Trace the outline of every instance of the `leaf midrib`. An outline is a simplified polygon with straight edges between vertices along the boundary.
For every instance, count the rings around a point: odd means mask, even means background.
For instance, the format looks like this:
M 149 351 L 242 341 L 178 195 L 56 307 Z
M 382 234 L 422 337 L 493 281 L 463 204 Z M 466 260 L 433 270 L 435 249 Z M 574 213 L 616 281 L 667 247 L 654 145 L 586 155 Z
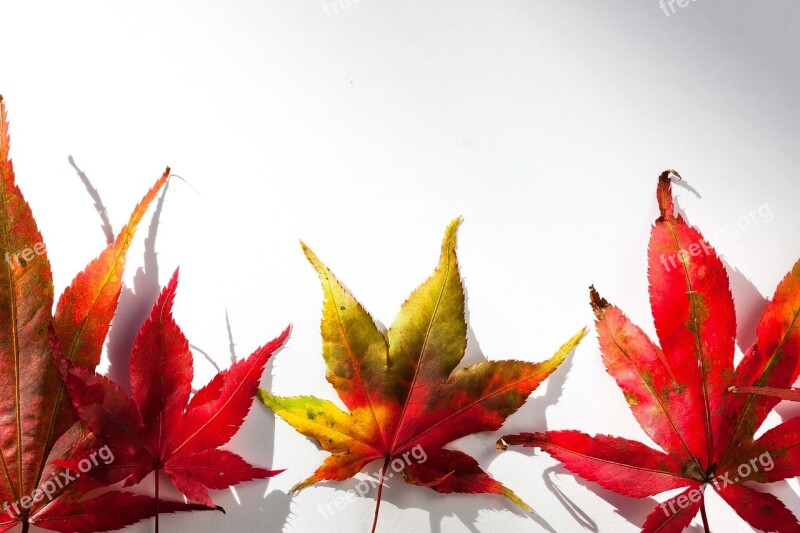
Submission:
M 16 308 L 17 302 L 15 290 L 16 286 L 13 280 L 13 272 L 10 265 L 6 265 L 8 285 L 10 320 L 9 326 L 11 331 L 12 351 L 14 357 L 15 387 L 16 428 L 18 472 L 20 487 L 18 492 L 11 479 L 4 453 L 0 453 L 3 467 L 3 471 L 13 495 L 17 500 L 22 492 L 22 452 L 20 393 L 19 358 L 19 345 Z M 6 249 L 10 249 L 10 234 L 6 213 L 2 215 L 2 234 L 6 245 Z M 5 212 L 8 207 L 8 195 L 5 183 L 0 183 L 0 202 Z M 4 116 L 0 116 L 0 143 L 4 143 L 6 137 Z M 7 161 L 0 161 L 0 165 L 11 164 Z
M 396 444 L 398 438 L 405 423 L 405 418 L 409 403 L 414 393 L 416 382 L 423 363 L 422 356 L 425 352 L 433 325 L 436 319 L 443 294 L 451 273 L 451 248 L 452 232 L 448 237 L 447 242 L 448 250 L 444 278 L 428 325 L 420 352 L 420 356 L 415 369 L 414 375 L 409 387 L 408 392 L 399 420 L 398 426 L 393 437 L 392 448 L 390 452 L 397 449 Z
M 628 464 L 617 461 L 608 460 L 588 455 L 568 449 L 562 446 L 539 440 L 532 440 L 531 444 L 542 447 L 556 448 L 570 454 L 591 460 L 641 471 L 650 472 L 669 476 L 681 479 L 685 479 L 694 483 L 701 484 L 698 480 L 687 476 L 670 471 L 642 467 Z
M 701 332 L 694 307 L 694 303 L 691 295 L 695 294 L 686 263 L 681 260 L 681 264 L 689 294 L 689 312 L 690 318 L 695 326 L 695 331 L 691 332 L 700 362 L 701 376 L 701 383 L 706 424 L 706 434 L 707 442 L 706 451 L 708 456 L 706 460 L 708 465 L 712 462 L 715 448 L 710 403 L 708 392 L 708 385 L 707 381 L 708 377 L 706 366 L 706 355 L 701 338 L 700 339 Z M 665 220 L 666 225 L 669 229 L 674 242 L 679 251 L 682 249 L 680 242 L 671 221 Z
M 634 364 L 631 358 L 618 342 L 616 338 L 609 328 L 609 333 L 614 343 L 629 361 L 636 370 L 643 382 L 651 392 L 675 433 L 688 455 L 697 465 L 702 472 L 702 467 L 698 459 L 693 455 L 688 446 L 681 433 L 678 429 L 669 410 L 667 408 L 662 401 L 661 397 L 656 394 L 656 390 L 648 384 L 638 366 Z
M 385 449 L 388 443 L 384 434 L 383 429 L 378 421 L 374 406 L 370 395 L 363 378 L 360 367 L 350 344 L 348 336 L 342 323 L 339 311 L 339 305 L 337 302 L 331 286 L 331 281 L 328 273 L 325 273 L 325 280 L 328 286 L 328 291 L 330 295 L 336 315 L 338 324 L 343 336 L 347 351 L 357 375 L 358 382 L 359 382 L 369 405 L 369 408 Z

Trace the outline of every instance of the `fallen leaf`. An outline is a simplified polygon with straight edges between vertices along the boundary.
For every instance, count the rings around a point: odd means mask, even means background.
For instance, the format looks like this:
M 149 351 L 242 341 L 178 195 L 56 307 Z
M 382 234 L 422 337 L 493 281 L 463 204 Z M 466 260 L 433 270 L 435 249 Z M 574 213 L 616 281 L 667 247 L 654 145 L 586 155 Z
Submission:
M 790 510 L 774 495 L 758 491 L 744 482 L 767 483 L 798 476 L 800 467 L 800 419 L 789 420 L 755 440 L 754 435 L 779 399 L 729 392 L 729 387 L 788 387 L 798 378 L 800 357 L 800 261 L 781 282 L 758 324 L 757 341 L 734 371 L 735 314 L 726 271 L 711 245 L 673 209 L 670 175 L 674 170 L 660 174 L 657 192 L 660 215 L 652 229 L 648 256 L 651 305 L 660 347 L 655 344 L 618 309 L 607 302 L 592 287 L 590 293 L 603 360 L 610 375 L 614 377 L 639 424 L 662 451 L 628 439 L 603 435 L 592 436 L 576 431 L 552 431 L 504 436 L 497 447 L 512 445 L 541 448 L 578 475 L 620 494 L 641 498 L 684 487 L 684 492 L 659 505 L 646 519 L 641 532 L 677 533 L 686 529 L 699 511 L 707 533 L 709 528 L 703 491 L 711 486 L 752 528 L 783 533 L 797 532 L 800 524 Z
M 138 333 L 130 357 L 131 398 L 114 382 L 86 367 L 62 357 L 57 348 L 54 354 L 73 405 L 81 420 L 91 431 L 100 445 L 108 446 L 114 456 L 113 463 L 96 465 L 90 472 L 92 477 L 106 484 L 122 482 L 123 487 L 133 486 L 155 471 L 155 499 L 154 508 L 142 503 L 143 508 L 154 510 L 157 531 L 162 502 L 159 498 L 160 474 L 164 473 L 187 498 L 205 507 L 214 507 L 208 491 L 222 489 L 250 480 L 267 478 L 280 472 L 253 467 L 234 452 L 220 449 L 239 429 L 252 404 L 262 373 L 269 358 L 285 341 L 289 333 L 288 328 L 278 337 L 228 369 L 220 372 L 203 388 L 190 398 L 193 364 L 188 341 L 171 315 L 178 279 L 177 269 Z M 168 513 L 174 510 L 176 504 L 167 502 L 164 508 Z M 83 508 L 96 505 L 90 501 Z
M 382 462 L 373 527 L 375 531 L 383 486 L 391 464 L 391 476 L 402 473 L 408 483 L 429 487 L 441 493 L 492 493 L 504 495 L 525 509 L 530 508 L 511 491 L 482 470 L 473 458 L 459 451 L 441 448 L 456 439 L 479 432 L 497 430 L 509 415 L 515 412 L 543 380 L 558 367 L 586 332 L 578 332 L 549 360 L 537 364 L 520 361 L 490 361 L 455 370 L 465 353 L 467 331 L 464 294 L 456 257 L 456 235 L 459 219 L 450 223 L 443 240 L 439 262 L 432 275 L 406 300 L 389 332 L 384 335 L 367 312 L 306 245 L 302 245 L 307 257 L 320 276 L 324 297 L 321 331 L 328 379 L 349 411 L 342 411 L 331 402 L 310 396 L 279 397 L 262 390 L 258 392 L 265 405 L 303 434 L 316 440 L 330 455 L 310 477 L 293 488 L 294 492 L 322 480 L 347 480 L 377 459 Z

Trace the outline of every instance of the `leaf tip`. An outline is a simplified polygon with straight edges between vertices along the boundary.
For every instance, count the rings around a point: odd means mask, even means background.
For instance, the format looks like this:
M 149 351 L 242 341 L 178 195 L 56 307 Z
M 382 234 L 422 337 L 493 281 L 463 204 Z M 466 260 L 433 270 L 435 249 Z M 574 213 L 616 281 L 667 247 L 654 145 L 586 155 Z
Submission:
M 298 493 L 310 484 L 308 479 L 304 481 L 297 484 L 291 488 L 288 494 L 293 495 Z
M 523 509 L 528 512 L 532 512 L 534 510 L 511 490 L 504 486 L 502 486 L 501 493 L 507 498 L 515 503 Z
M 576 348 L 577 346 L 584 337 L 587 334 L 588 330 L 587 326 L 584 326 L 576 333 L 565 343 L 564 347 L 567 351 L 567 354 Z
M 507 451 L 508 447 L 508 443 L 502 437 L 496 441 L 496 451 L 500 452 L 505 451 Z
M 463 220 L 462 216 L 458 216 L 451 221 L 446 228 L 441 247 L 441 256 L 442 260 L 450 255 L 450 253 L 454 253 L 457 243 L 457 232 Z
M 263 389 L 259 388 L 258 387 L 256 394 L 259 400 L 266 405 L 266 404 L 270 397 L 270 393 Z
M 454 240 L 457 232 L 459 228 L 463 221 L 463 217 L 459 216 L 451 220 L 446 229 L 445 234 L 445 238 L 447 241 Z
M 595 315 L 598 320 L 603 320 L 605 317 L 605 310 L 609 305 L 608 301 L 600 296 L 596 289 L 595 289 L 594 285 L 590 285 L 589 289 L 590 291 L 590 304 Z
M 322 263 L 316 255 L 307 244 L 300 239 L 300 244 L 304 254 L 308 260 L 319 273 L 322 267 Z
M 151 317 L 159 317 L 165 314 L 171 314 L 172 308 L 174 304 L 174 300 L 177 289 L 180 267 L 176 268 L 167 284 L 162 290 L 156 303 L 151 312 Z
M 671 176 L 676 176 L 679 180 L 683 180 L 681 176 L 675 169 L 668 169 L 659 174 L 659 181 L 657 189 L 657 200 L 659 205 L 660 217 L 658 220 L 663 220 L 673 217 L 673 201 L 671 187 Z
M 555 371 L 566 359 L 569 354 L 574 351 L 587 332 L 587 328 L 584 326 L 560 347 L 556 353 L 548 360 L 540 364 L 546 375 L 548 375 Z
M 293 323 L 289 323 L 279 336 L 277 340 L 280 342 L 282 348 L 283 344 L 288 338 L 290 336 L 293 329 Z
M 659 182 L 670 182 L 670 177 L 674 175 L 676 177 L 680 180 L 682 180 L 682 176 L 676 170 L 672 169 L 668 169 L 664 171 L 659 175 Z

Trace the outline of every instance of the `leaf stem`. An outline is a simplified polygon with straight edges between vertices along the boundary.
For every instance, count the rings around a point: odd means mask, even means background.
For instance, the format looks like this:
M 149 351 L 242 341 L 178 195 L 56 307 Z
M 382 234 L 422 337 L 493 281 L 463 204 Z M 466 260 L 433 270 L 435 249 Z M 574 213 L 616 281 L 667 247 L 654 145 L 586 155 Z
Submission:
M 705 501 L 702 497 L 700 505 L 700 510 L 704 528 L 705 533 L 710 533 L 710 529 L 707 515 L 705 505 Z
M 160 469 L 156 468 L 155 471 L 155 533 L 159 533 L 159 487 Z
M 733 393 L 748 394 L 767 396 L 772 396 L 783 400 L 800 401 L 800 390 L 796 389 L 784 389 L 768 387 L 751 386 L 753 387 L 730 387 L 729 391 Z
M 385 475 L 390 462 L 391 456 L 387 455 L 385 458 L 384 464 L 381 471 L 378 490 L 377 497 L 376 507 L 375 508 L 374 519 L 371 532 L 375 533 L 377 525 L 378 518 L 380 506 L 381 504 L 382 492 L 385 479 Z

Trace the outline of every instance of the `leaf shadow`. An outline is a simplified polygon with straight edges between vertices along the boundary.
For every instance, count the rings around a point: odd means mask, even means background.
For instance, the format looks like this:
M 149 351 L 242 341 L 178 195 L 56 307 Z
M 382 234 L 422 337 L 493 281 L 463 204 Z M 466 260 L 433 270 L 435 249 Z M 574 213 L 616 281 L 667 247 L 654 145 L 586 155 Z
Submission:
M 129 356 L 137 333 L 141 325 L 147 317 L 160 292 L 158 277 L 158 261 L 155 246 L 160 218 L 169 184 L 168 179 L 159 197 L 148 228 L 148 234 L 145 239 L 144 266 L 139 268 L 134 277 L 134 289 L 123 286 L 121 291 L 116 312 L 113 318 L 108 336 L 107 349 L 110 364 L 107 375 L 130 395 Z M 94 203 L 94 207 L 101 219 L 101 225 L 107 244 L 113 243 L 115 236 L 108 215 L 107 210 L 97 189 L 92 183 L 88 176 L 76 163 L 73 156 L 69 155 L 67 160 L 76 172 Z
M 425 487 L 413 486 L 405 482 L 399 475 L 386 480 L 382 494 L 381 512 L 378 521 L 377 531 L 389 531 L 382 526 L 386 504 L 390 504 L 400 510 L 417 509 L 428 510 L 430 533 L 442 533 L 442 523 L 445 518 L 455 518 L 464 526 L 465 530 L 474 533 L 480 533 L 476 526 L 478 516 L 481 511 L 512 512 L 521 517 L 530 518 L 529 514 L 499 495 L 473 494 L 442 494 Z M 326 502 L 319 503 L 317 507 L 322 516 L 329 520 L 339 511 L 334 510 L 333 503 L 337 501 L 342 504 L 346 492 L 356 493 L 356 487 L 363 476 L 338 482 L 327 482 L 318 484 L 319 489 L 324 487 L 333 489 L 326 508 Z M 381 461 L 376 461 L 366 466 L 363 471 L 371 473 L 371 478 L 378 479 L 381 467 Z M 368 493 L 361 497 L 370 500 L 374 508 L 377 488 L 371 487 Z M 363 520 L 371 525 L 373 514 L 364 513 Z
M 253 523 L 255 510 L 265 528 L 265 533 L 278 533 L 282 531 L 290 515 L 291 496 L 279 491 L 269 491 L 271 478 L 249 481 L 243 485 L 231 487 L 226 491 L 217 491 L 213 496 L 216 503 L 228 509 L 234 504 L 242 509 L 247 509 L 249 513 L 240 515 L 229 512 L 226 518 L 226 527 L 236 530 L 246 529 Z M 259 402 L 254 399 L 251 408 L 240 429 L 226 447 L 237 453 L 241 451 L 236 448 L 247 448 L 250 443 L 258 443 L 257 452 L 239 453 L 249 461 L 250 457 L 258 457 L 255 466 L 271 469 L 278 469 L 282 467 L 273 465 L 275 446 L 275 417 L 265 409 L 252 408 Z M 225 308 L 224 313 L 228 350 L 229 366 L 235 364 L 239 359 L 233 334 L 229 311 Z M 271 390 L 274 377 L 273 372 L 273 363 L 277 355 L 286 347 L 282 346 L 275 351 L 268 361 L 260 386 L 263 390 Z M 192 351 L 200 353 L 218 374 L 222 368 L 211 355 L 197 346 L 190 344 Z
M 251 410 L 247 418 L 235 438 L 238 442 L 258 442 L 259 460 L 264 468 L 273 469 L 281 469 L 280 465 L 273 465 L 275 450 L 275 417 L 266 409 L 254 409 L 251 405 Z M 265 515 L 266 533 L 278 533 L 282 531 L 289 518 L 290 512 L 291 496 L 283 492 L 277 491 L 269 491 L 271 477 L 257 482 L 261 488 L 260 497 L 253 491 L 251 504 L 245 503 L 245 499 L 242 495 L 243 490 L 239 489 L 241 506 L 257 508 Z M 281 346 L 269 359 L 260 385 L 263 390 L 271 391 L 274 378 L 273 369 L 273 363 L 278 355 L 286 346 Z M 229 351 L 230 365 L 234 364 L 238 361 L 229 313 L 226 307 L 225 312 L 225 319 Z M 261 403 L 254 398 L 253 405 Z M 247 419 L 251 419 L 249 424 Z
M 693 194 L 697 199 L 702 199 L 701 194 L 685 179 L 677 179 L 679 180 L 672 179 L 672 183 L 679 187 L 684 189 Z
M 722 257 L 721 260 L 727 271 L 736 310 L 737 330 L 737 344 L 742 352 L 746 352 L 756 341 L 756 333 L 758 324 L 768 303 L 768 299 L 764 296 L 760 292 L 746 275 Z
M 466 347 L 464 355 L 459 365 L 460 368 L 486 362 L 487 358 L 482 349 L 475 333 L 471 325 L 469 305 L 469 291 L 465 284 L 463 289 L 464 297 L 464 318 L 466 326 Z
M 159 223 L 166 195 L 170 184 L 168 179 L 159 197 L 148 228 L 148 233 L 145 239 L 144 260 L 143 266 L 138 268 L 134 276 L 132 289 L 124 286 L 120 294 L 117 311 L 112 321 L 108 339 L 108 354 L 110 365 L 106 375 L 119 385 L 127 394 L 131 393 L 130 385 L 129 362 L 130 353 L 139 329 L 148 316 L 160 293 L 158 259 L 155 247 Z
M 227 512 L 223 521 L 210 523 L 208 531 L 217 531 L 224 528 L 234 531 L 250 531 L 254 523 L 258 523 L 261 531 L 268 533 L 280 533 L 285 527 L 291 513 L 290 507 L 292 500 L 291 496 L 282 491 L 270 490 L 271 477 L 247 482 L 228 489 L 210 492 L 215 503 L 224 507 Z M 224 448 L 233 451 L 255 466 L 270 469 L 282 469 L 285 465 L 273 465 L 275 446 L 275 417 L 265 409 L 258 409 L 258 401 L 254 400 L 253 404 L 239 431 Z M 260 386 L 266 390 L 271 390 L 272 378 L 272 357 L 269 362 Z
M 292 497 L 288 494 L 284 492 L 275 490 L 268 493 L 263 500 L 262 506 L 265 511 L 267 519 L 265 523 L 264 533 L 282 533 L 291 515 L 291 507 Z
M 546 387 L 545 395 L 529 398 L 518 411 L 509 417 L 498 433 L 498 437 L 505 434 L 535 431 L 539 428 L 545 430 L 548 426 L 548 409 L 556 405 L 559 401 L 563 393 L 567 377 L 573 365 L 574 349 L 564 361 L 545 381 L 541 386 Z M 553 471 L 552 467 L 543 473 L 543 480 L 546 487 L 562 504 L 565 510 L 580 524 L 586 529 L 595 533 L 598 531 L 597 526 L 589 517 L 587 513 L 571 500 L 554 483 L 548 476 Z M 542 515 L 535 510 L 531 514 L 531 518 L 540 526 L 551 533 L 557 533 Z M 535 456 L 535 450 L 531 448 L 515 447 L 514 451 L 530 457 Z M 499 454 L 495 453 L 485 459 L 481 464 L 489 464 Z
M 583 528 L 596 533 L 597 524 L 582 511 L 574 510 L 575 505 L 567 498 L 558 496 L 561 490 L 556 483 L 559 475 L 565 475 L 574 479 L 577 484 L 582 486 L 604 500 L 615 509 L 615 514 L 637 527 L 641 527 L 647 517 L 659 504 L 655 499 L 647 497 L 639 499 L 619 494 L 604 488 L 596 483 L 585 480 L 573 474 L 561 464 L 544 470 L 543 476 L 548 489 L 553 488 L 556 492 L 551 491 L 561 501 L 563 506 Z
M 135 273 L 133 289 L 123 286 L 108 338 L 108 355 L 110 362 L 107 376 L 123 388 L 130 396 L 129 358 L 132 347 L 141 325 L 147 318 L 160 292 L 158 258 L 155 246 L 160 219 L 170 181 L 168 180 L 158 199 L 148 227 L 148 233 L 145 239 L 144 264 Z M 251 482 L 247 485 L 224 492 L 220 491 L 214 496 L 216 502 L 229 509 L 233 503 L 250 510 L 258 509 L 267 533 L 278 533 L 282 531 L 290 513 L 291 496 L 278 491 L 268 491 L 270 478 Z M 274 434 L 275 418 L 264 410 L 252 409 L 247 418 L 258 418 L 258 422 L 245 423 L 235 438 L 243 443 L 258 441 L 264 468 L 271 468 L 275 447 Z M 85 172 L 77 166 L 73 157 L 69 156 L 68 161 L 78 175 L 94 202 L 94 206 L 101 219 L 101 227 L 108 243 L 113 242 L 115 237 L 105 206 L 99 193 Z M 229 314 L 226 307 L 225 317 L 230 365 L 237 361 L 234 339 Z M 272 389 L 272 356 L 268 362 L 261 386 L 267 390 Z M 196 346 L 190 345 L 192 350 L 201 354 L 218 372 L 221 368 L 208 353 Z M 178 500 L 182 497 L 170 483 L 165 483 L 165 492 Z M 240 529 L 245 529 L 251 525 L 253 517 L 251 513 L 246 516 L 242 515 Z M 217 518 L 206 519 L 213 531 L 218 529 Z M 226 518 L 225 527 L 231 527 L 236 518 L 229 514 Z M 264 431 L 272 438 L 264 439 Z
M 108 217 L 107 210 L 99 194 L 99 192 L 93 185 L 84 171 L 78 167 L 72 155 L 68 155 L 68 162 L 74 169 L 84 185 L 88 193 L 94 202 L 94 207 L 101 219 L 101 228 L 105 236 L 107 244 L 111 244 L 115 238 L 114 232 L 112 226 Z
M 543 472 L 542 476 L 544 483 L 547 488 L 559 501 L 566 510 L 581 527 L 594 533 L 598 533 L 599 529 L 596 522 L 564 493 L 555 482 L 559 470 L 564 471 L 563 467 L 554 466 L 548 468 Z
M 556 405 L 562 397 L 568 375 L 574 363 L 574 349 L 564 361 L 539 387 L 545 387 L 545 392 L 542 396 L 531 397 L 517 412 L 510 416 L 501 429 L 502 434 L 536 431 L 540 429 L 545 430 L 548 425 L 547 410 Z M 548 356 L 541 358 L 545 360 Z
M 742 352 L 746 352 L 755 341 L 757 325 L 766 307 L 768 300 L 755 286 L 745 274 L 730 263 L 724 255 L 717 253 L 726 270 L 729 280 L 729 284 L 735 306 L 737 327 L 736 342 Z M 680 204 L 680 195 L 676 194 L 674 198 L 675 211 L 686 221 L 687 225 L 692 226 L 689 218 Z M 684 188 L 701 198 L 700 194 L 685 180 L 673 180 L 672 183 Z M 702 233 L 701 228 L 695 228 L 699 231 Z M 710 243 L 713 247 L 715 243 Z
M 545 394 L 529 398 L 516 412 L 509 416 L 497 433 L 502 434 L 523 431 L 533 431 L 538 427 L 544 428 L 547 424 L 547 410 L 556 405 L 561 398 L 568 374 L 573 365 L 574 349 L 564 361 L 538 388 L 545 387 Z M 471 325 L 468 305 L 465 310 L 465 318 L 467 325 L 467 348 L 460 367 L 487 361 L 486 357 L 475 332 Z M 493 445 L 490 452 L 484 457 L 476 457 L 484 466 L 498 456 Z M 545 355 L 537 359 L 543 361 L 551 356 Z M 554 352 L 559 346 L 554 346 L 552 351 Z

